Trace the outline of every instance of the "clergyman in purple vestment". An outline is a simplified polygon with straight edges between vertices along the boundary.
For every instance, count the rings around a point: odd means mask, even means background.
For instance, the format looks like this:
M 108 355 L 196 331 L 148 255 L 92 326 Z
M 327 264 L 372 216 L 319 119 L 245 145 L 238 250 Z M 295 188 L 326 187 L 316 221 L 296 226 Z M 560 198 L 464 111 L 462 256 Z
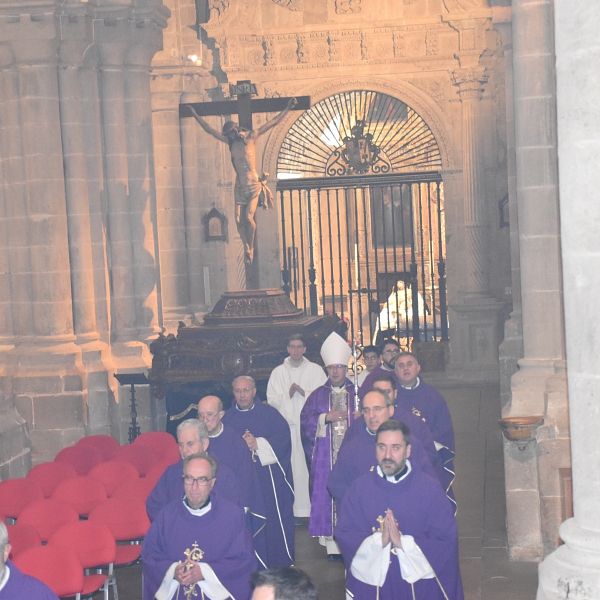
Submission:
M 251 575 L 258 565 L 253 551 L 250 533 L 246 526 L 244 511 L 238 506 L 211 493 L 216 471 L 216 462 L 212 457 L 192 455 L 184 460 L 184 473 L 185 497 L 183 501 L 176 501 L 164 507 L 152 524 L 145 538 L 142 553 L 143 583 L 143 600 L 157 600 L 183 599 L 192 595 L 215 599 L 235 598 L 235 600 L 248 600 L 251 595 Z
M 363 416 L 356 420 L 353 427 L 358 426 L 356 435 L 350 440 L 344 439 L 336 462 L 333 466 L 328 479 L 327 487 L 336 504 L 338 512 L 344 495 L 353 482 L 360 476 L 374 469 L 377 465 L 375 450 L 376 432 L 380 425 L 390 419 L 394 413 L 394 406 L 388 403 L 388 396 L 378 390 L 374 389 L 366 394 L 362 402 L 362 410 Z M 419 439 L 411 435 L 411 445 L 410 458 L 412 466 L 437 479 L 437 475 Z
M 0 599 L 5 600 L 58 600 L 57 596 L 47 585 L 35 578 L 21 572 L 19 568 L 8 559 L 11 549 L 8 537 L 8 530 L 4 523 L 0 520 Z
M 252 461 L 252 454 L 243 438 L 232 427 L 224 425 L 222 421 L 225 414 L 222 402 L 217 396 L 205 396 L 198 402 L 198 419 L 206 425 L 210 442 L 209 447 L 209 453 L 216 458 L 219 464 L 227 465 L 233 472 L 239 485 L 242 506 L 246 509 L 248 526 L 253 537 L 253 542 L 257 557 L 262 567 L 266 568 L 266 536 L 265 532 L 266 518 L 265 506 L 256 469 Z
M 336 333 L 332 333 L 322 345 L 321 354 L 329 376 L 327 382 L 315 390 L 308 398 L 301 412 L 301 421 L 302 441 L 310 474 L 311 508 L 309 524 L 309 535 L 321 538 L 320 543 L 326 546 L 328 555 L 339 555 L 339 549 L 332 538 L 335 519 L 335 509 L 332 497 L 327 489 L 327 482 L 332 466 L 336 462 L 339 451 L 346 432 L 354 420 L 354 389 L 350 380 L 346 378 L 347 366 L 351 351 L 346 341 Z
M 410 411 L 427 425 L 431 432 L 443 467 L 444 485 L 448 497 L 454 502 L 452 486 L 455 476 L 453 462 L 455 450 L 453 427 L 450 413 L 446 402 L 440 393 L 433 387 L 425 383 L 419 376 L 421 368 L 415 356 L 409 353 L 403 352 L 396 358 L 395 373 L 398 384 L 397 406 Z
M 359 393 L 361 400 L 372 387 L 374 378 L 378 375 L 385 374 L 394 376 L 394 365 L 396 358 L 400 352 L 400 348 L 398 342 L 394 340 L 387 340 L 381 344 L 380 351 L 382 363 L 375 368 L 366 376 L 361 385 Z
M 387 404 L 394 404 L 394 412 L 391 418 L 404 423 L 409 427 L 411 434 L 411 438 L 418 438 L 427 454 L 437 476 L 445 490 L 446 486 L 447 475 L 443 466 L 442 460 L 436 448 L 432 434 L 426 423 L 416 416 L 403 404 L 398 405 L 397 400 L 397 391 L 398 385 L 397 380 L 394 374 L 385 374 L 381 373 L 373 378 L 371 382 L 372 388 L 381 391 L 387 395 Z M 352 439 L 356 433 L 357 427 L 361 428 L 363 419 L 360 416 L 346 434 L 346 439 Z M 450 501 L 454 504 L 453 496 L 449 496 Z
M 458 560 L 458 533 L 452 508 L 438 482 L 412 466 L 407 457 L 410 439 L 406 427 L 391 419 L 378 428 L 376 452 L 378 467 L 355 481 L 344 497 L 335 531 L 335 537 L 341 548 L 347 572 L 347 589 L 356 600 L 464 600 Z
M 233 381 L 233 390 L 235 401 L 230 409 L 225 412 L 223 423 L 226 428 L 232 427 L 245 442 L 251 454 L 262 492 L 265 507 L 266 525 L 264 530 L 266 537 L 266 567 L 273 568 L 292 565 L 294 560 L 294 543 L 295 531 L 293 511 L 294 496 L 291 466 L 291 440 L 290 429 L 284 417 L 274 408 L 257 400 L 255 382 L 251 377 L 243 376 Z

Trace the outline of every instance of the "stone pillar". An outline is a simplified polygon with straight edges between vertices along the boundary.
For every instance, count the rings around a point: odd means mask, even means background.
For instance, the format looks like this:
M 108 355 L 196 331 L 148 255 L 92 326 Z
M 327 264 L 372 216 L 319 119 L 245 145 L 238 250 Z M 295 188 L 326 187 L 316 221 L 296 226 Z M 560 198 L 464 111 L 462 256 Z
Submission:
M 152 26 L 135 26 L 135 45 L 129 49 L 125 74 L 125 85 L 129 197 L 129 212 L 133 265 L 132 273 L 136 300 L 136 319 L 137 340 L 152 341 L 162 329 L 162 316 L 160 304 L 160 287 L 156 214 L 156 194 L 154 176 L 155 170 L 153 148 L 151 97 L 149 77 L 150 65 L 153 54 L 160 46 L 154 46 Z
M 165 325 L 167 329 L 176 329 L 178 321 L 182 320 L 189 315 L 190 298 L 188 280 L 188 266 L 186 244 L 186 228 L 185 209 L 183 197 L 182 144 L 180 133 L 179 104 L 181 95 L 179 91 L 166 91 L 154 92 L 152 96 L 153 108 L 153 126 L 155 161 L 157 166 L 156 173 L 157 215 L 160 247 L 161 267 L 161 285 Z M 171 83 L 170 79 L 159 82 L 167 87 Z
M 600 337 L 597 333 L 598 314 L 596 289 L 600 292 L 597 224 L 600 217 L 600 195 L 597 184 L 597 166 L 600 155 L 600 116 L 598 110 L 598 84 L 597 67 L 600 56 L 597 40 L 600 18 L 596 5 L 582 0 L 555 0 L 554 31 L 556 62 L 556 91 L 557 97 L 561 233 L 566 340 L 568 364 L 569 411 L 572 436 L 571 440 L 574 517 L 560 525 L 560 536 L 564 543 L 541 564 L 537 600 L 600 597 L 600 465 L 597 440 L 600 422 L 597 400 L 600 393 L 600 365 L 598 361 Z
M 33 460 L 51 459 L 58 450 L 83 435 L 85 420 L 82 382 L 84 378 L 80 349 L 75 344 L 66 198 L 57 70 L 59 37 L 53 4 L 34 6 L 22 5 L 17 15 L 5 6 L 2 11 L 4 48 L 3 77 L 4 109 L 11 125 L 4 131 L 3 152 L 9 163 L 4 182 L 9 196 L 5 224 L 8 237 L 13 321 L 14 347 L 7 353 L 3 371 L 5 389 L 14 396 L 15 407 L 27 421 L 34 449 Z
M 564 337 L 562 313 L 560 242 L 559 226 L 554 75 L 554 61 L 552 43 L 552 1 L 516 0 L 512 4 L 515 137 L 523 335 L 523 358 L 518 361 L 519 370 L 511 379 L 511 402 L 503 410 L 504 417 L 542 415 L 545 420 L 537 432 L 537 441 L 530 443 L 526 451 L 520 452 L 512 442 L 505 441 L 505 465 L 509 553 L 511 558 L 519 560 L 539 560 L 558 545 L 558 528 L 561 518 L 561 486 L 559 469 L 570 465 L 569 460 Z
M 459 291 L 463 303 L 451 306 L 450 310 L 454 313 L 451 361 L 464 379 L 498 380 L 498 346 L 497 323 L 500 304 L 491 296 L 489 281 L 489 251 L 488 247 L 489 211 L 484 182 L 484 162 L 482 137 L 484 133 L 480 117 L 481 98 L 488 75 L 484 67 L 478 65 L 479 53 L 459 57 L 461 68 L 453 72 L 452 77 L 461 101 L 462 139 L 463 218 L 465 225 L 465 259 L 466 269 L 463 288 Z

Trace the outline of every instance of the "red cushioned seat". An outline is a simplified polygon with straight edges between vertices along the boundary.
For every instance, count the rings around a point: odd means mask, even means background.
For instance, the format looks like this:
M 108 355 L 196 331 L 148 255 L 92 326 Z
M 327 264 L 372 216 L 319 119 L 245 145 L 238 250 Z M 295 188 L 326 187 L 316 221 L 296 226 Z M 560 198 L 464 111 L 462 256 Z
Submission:
M 64 462 L 53 462 L 40 463 L 35 466 L 27 473 L 26 478 L 37 482 L 41 487 L 45 498 L 51 497 L 56 486 L 63 481 L 77 476 L 77 472 L 71 464 Z
M 44 498 L 43 490 L 37 482 L 24 478 L 14 478 L 0 482 L 0 513 L 11 519 L 17 519 L 19 514 L 26 505 Z
M 90 472 L 88 476 L 99 480 L 104 484 L 108 497 L 111 497 L 118 486 L 125 481 L 139 479 L 139 475 L 135 466 L 128 462 L 124 461 L 115 461 L 111 460 L 96 465 Z
M 100 481 L 94 478 L 87 476 L 81 476 L 66 480 L 60 483 L 55 490 L 52 497 L 64 500 L 72 505 L 77 511 L 80 517 L 87 517 L 93 508 L 105 501 L 108 497 L 104 484 Z
M 95 449 L 82 445 L 77 445 L 63 448 L 55 457 L 55 462 L 62 462 L 70 464 L 74 467 L 78 475 L 83 476 L 88 474 L 91 469 L 102 461 L 101 455 Z
M 109 435 L 92 435 L 81 438 L 75 445 L 78 446 L 85 446 L 93 449 L 100 454 L 103 461 L 107 461 L 112 459 L 112 456 L 115 451 L 120 445 L 117 439 Z

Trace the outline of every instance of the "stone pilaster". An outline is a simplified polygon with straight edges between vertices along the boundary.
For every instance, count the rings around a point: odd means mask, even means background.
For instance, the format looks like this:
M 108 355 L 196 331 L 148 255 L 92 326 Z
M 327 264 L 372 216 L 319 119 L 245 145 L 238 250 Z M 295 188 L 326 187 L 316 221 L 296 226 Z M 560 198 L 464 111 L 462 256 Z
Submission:
M 510 556 L 515 559 L 538 560 L 556 547 L 558 540 L 556 533 L 561 517 L 560 468 L 569 467 L 568 428 L 564 426 L 567 403 L 564 362 L 565 356 L 562 310 L 560 240 L 558 205 L 558 186 L 553 49 L 552 44 L 552 1 L 517 0 L 512 4 L 516 174 L 520 259 L 523 336 L 523 358 L 518 361 L 519 369 L 512 377 L 510 403 L 503 408 L 503 417 L 544 415 L 544 425 L 537 430 L 537 441 L 532 443 L 531 452 L 512 462 L 509 458 L 515 451 L 513 442 L 505 442 L 508 537 Z M 527 477 L 526 485 L 521 485 L 524 475 L 536 472 L 537 476 Z M 532 501 L 537 493 L 538 503 Z
M 488 78 L 485 68 L 477 64 L 477 56 L 461 57 L 461 68 L 452 73 L 453 83 L 457 87 L 461 105 L 462 129 L 462 175 L 464 234 L 465 278 L 460 294 L 463 303 L 450 306 L 453 338 L 451 360 L 455 370 L 465 379 L 497 381 L 498 377 L 498 345 L 497 324 L 500 305 L 491 295 L 489 281 L 489 250 L 488 246 L 489 214 L 484 182 L 483 151 L 480 109 L 483 90 Z
M 597 165 L 600 154 L 600 117 L 598 111 L 598 89 L 597 66 L 600 56 L 597 40 L 600 17 L 596 6 L 581 0 L 555 0 L 554 29 L 556 65 L 556 93 L 560 199 L 560 221 L 563 273 L 564 309 L 568 363 L 569 412 L 572 436 L 571 441 L 574 517 L 560 525 L 560 536 L 565 543 L 544 560 L 540 570 L 537 600 L 556 600 L 564 598 L 600 598 L 600 453 L 597 442 L 600 419 L 597 402 L 600 391 L 600 366 L 598 359 L 600 340 L 598 333 L 597 298 L 600 287 L 597 275 L 600 264 L 598 253 L 597 223 L 600 218 L 600 196 L 597 186 Z

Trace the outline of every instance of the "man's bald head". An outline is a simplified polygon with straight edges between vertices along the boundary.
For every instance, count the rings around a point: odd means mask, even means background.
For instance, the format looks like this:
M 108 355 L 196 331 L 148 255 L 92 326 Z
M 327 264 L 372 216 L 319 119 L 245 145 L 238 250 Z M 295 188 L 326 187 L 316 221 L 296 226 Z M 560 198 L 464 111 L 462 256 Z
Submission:
M 223 406 L 221 399 L 213 395 L 209 395 L 201 399 L 198 404 L 198 419 L 206 425 L 209 435 L 214 435 L 220 432 L 221 428 L 221 421 L 224 415 Z

